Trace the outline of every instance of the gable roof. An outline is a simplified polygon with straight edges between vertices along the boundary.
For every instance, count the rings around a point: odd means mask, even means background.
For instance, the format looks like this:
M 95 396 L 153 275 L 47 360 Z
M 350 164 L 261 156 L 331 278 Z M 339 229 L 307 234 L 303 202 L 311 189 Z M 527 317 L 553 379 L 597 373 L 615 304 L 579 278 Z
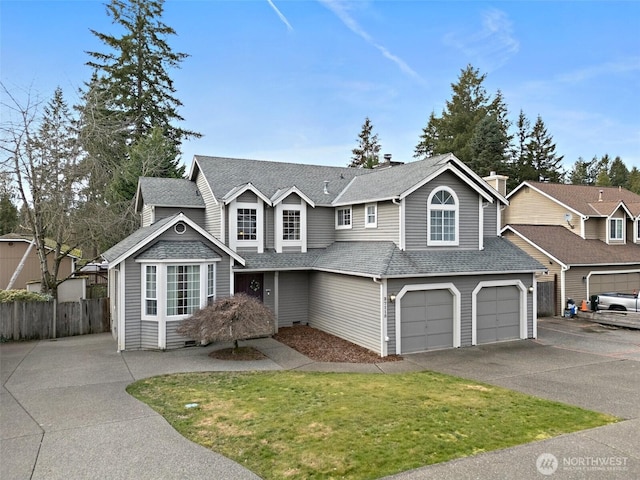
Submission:
M 173 178 L 147 177 L 140 177 L 138 183 L 135 201 L 136 211 L 141 211 L 143 204 L 162 207 L 191 208 L 205 208 L 205 204 L 199 191 L 195 183 L 187 179 Z
M 195 155 L 189 177 L 190 181 L 195 181 L 198 171 L 202 172 L 211 188 L 214 195 L 217 199 L 221 199 L 235 189 L 240 188 L 249 182 L 268 198 L 272 198 L 279 191 L 288 189 L 294 185 L 307 196 L 317 205 L 330 205 L 335 198 L 347 185 L 354 177 L 370 174 L 372 170 L 345 167 L 325 166 L 231 158 L 216 157 Z M 325 194 L 325 182 L 327 182 L 327 193 Z
M 595 265 L 627 265 L 631 264 L 640 265 L 640 245 L 631 243 L 611 245 L 596 239 L 586 240 L 572 232 L 564 226 L 546 225 L 530 225 L 517 224 L 504 227 L 503 232 L 509 230 L 548 256 L 553 257 L 557 262 L 566 266 Z
M 524 187 L 530 187 L 547 197 L 572 210 L 584 216 L 609 216 L 617 209 L 621 202 L 626 206 L 628 212 L 635 217 L 640 216 L 640 195 L 620 187 L 605 187 L 550 183 L 526 181 L 522 183 L 506 196 L 509 199 Z
M 200 241 L 172 241 L 163 240 L 159 241 L 136 257 L 137 260 L 151 259 L 156 260 L 186 259 L 193 260 L 206 260 L 221 259 L 220 255 Z
M 19 242 L 30 243 L 34 240 L 33 236 L 28 235 L 24 234 L 12 233 L 8 233 L 0 236 L 0 242 Z M 78 248 L 73 248 L 66 256 L 78 259 L 82 259 L 82 251 Z M 56 242 L 49 238 L 45 238 L 45 249 L 52 251 L 56 248 Z M 62 245 L 62 251 L 66 250 L 70 247 L 66 245 Z
M 245 260 L 236 253 L 194 222 L 181 212 L 180 213 L 164 218 L 156 222 L 149 226 L 140 228 L 124 239 L 103 253 L 102 256 L 109 264 L 110 269 L 114 267 L 149 244 L 164 232 L 179 222 L 184 222 L 217 247 L 243 265 L 245 264 Z
M 267 204 L 270 199 L 281 199 L 281 193 L 295 189 L 309 204 L 328 206 L 345 205 L 402 198 L 443 172 L 450 171 L 459 177 L 488 201 L 492 202 L 497 198 L 507 205 L 507 200 L 485 182 L 452 154 L 444 154 L 404 164 L 367 169 L 300 164 L 268 161 L 199 156 L 195 156 L 189 178 L 194 181 L 199 171 L 203 174 L 215 198 L 229 201 L 248 189 L 259 192 Z
M 245 254 L 246 268 L 240 270 L 315 270 L 377 278 L 397 278 L 454 275 L 467 275 L 495 273 L 525 273 L 546 271 L 545 267 L 506 239 L 498 237 L 484 237 L 485 250 L 457 250 L 401 251 L 394 242 L 382 241 L 357 241 L 335 242 L 325 249 L 310 250 L 306 253 L 279 253 L 271 252 Z

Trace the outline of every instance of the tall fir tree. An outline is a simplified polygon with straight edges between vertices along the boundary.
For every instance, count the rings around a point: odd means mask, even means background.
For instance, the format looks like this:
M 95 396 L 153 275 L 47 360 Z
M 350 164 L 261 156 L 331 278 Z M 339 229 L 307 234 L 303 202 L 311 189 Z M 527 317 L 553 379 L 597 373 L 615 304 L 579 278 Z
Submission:
M 569 183 L 575 185 L 595 185 L 597 174 L 597 167 L 598 161 L 596 157 L 590 161 L 585 161 L 580 157 L 574 164 L 568 176 Z
M 536 121 L 532 128 L 527 145 L 526 160 L 532 169 L 526 173 L 529 178 L 523 178 L 523 180 L 543 180 L 555 183 L 560 183 L 563 179 L 563 173 L 561 167 L 563 156 L 556 156 L 556 146 L 551 135 L 548 132 L 541 116 L 538 116 Z
M 635 193 L 640 195 L 640 169 L 634 166 L 629 172 L 629 173 L 625 187 L 629 190 Z
M 501 133 L 500 137 L 509 139 L 509 123 L 507 119 L 507 110 L 502 94 L 499 90 L 493 99 L 489 96 L 484 86 L 486 75 L 469 65 L 461 71 L 457 82 L 451 85 L 453 93 L 451 99 L 446 102 L 446 106 L 439 118 L 432 112 L 427 124 L 423 129 L 419 142 L 414 150 L 414 157 L 421 158 L 451 152 L 468 165 L 475 169 L 488 170 L 484 166 L 480 167 L 478 161 L 474 157 L 474 153 L 479 147 L 480 139 L 476 138 L 480 123 L 484 123 L 482 129 L 486 129 L 491 124 L 497 121 L 497 126 Z M 504 145 L 505 151 L 499 156 L 504 162 L 509 149 L 509 141 Z M 504 172 L 507 168 L 504 164 L 498 171 Z M 485 120 L 486 116 L 491 116 L 493 120 Z
M 14 189 L 12 185 L 10 171 L 4 171 L 0 173 L 0 235 L 16 232 L 19 222 L 19 212 L 17 206 L 13 203 L 14 193 Z
M 477 126 L 470 143 L 472 158 L 468 165 L 474 172 L 481 176 L 487 176 L 492 172 L 505 173 L 506 157 L 506 152 L 509 146 L 508 138 L 503 130 L 499 121 L 492 115 L 487 115 Z
M 616 158 L 612 162 L 609 168 L 609 175 L 611 182 L 611 186 L 620 186 L 624 187 L 626 185 L 629 174 L 629 170 L 628 169 L 620 157 L 616 155 Z
M 123 31 L 122 35 L 117 36 L 91 30 L 93 34 L 109 48 L 108 52 L 87 52 L 92 59 L 87 64 L 94 68 L 95 75 L 89 87 L 100 93 L 105 116 L 112 120 L 116 117 L 126 135 L 124 139 L 125 145 L 118 148 L 126 153 L 122 158 L 125 163 L 130 160 L 130 149 L 157 128 L 161 129 L 162 134 L 172 148 L 170 176 L 176 176 L 180 169 L 180 147 L 183 140 L 201 136 L 197 132 L 186 130 L 174 124 L 183 120 L 178 111 L 183 104 L 175 95 L 176 91 L 169 73 L 170 69 L 179 67 L 188 54 L 175 52 L 169 47 L 168 38 L 176 34 L 175 30 L 162 22 L 164 0 L 111 0 L 107 6 L 107 13 Z M 131 166 L 125 164 L 123 168 L 116 168 L 116 173 L 131 170 Z
M 349 167 L 364 168 L 372 168 L 379 163 L 379 154 L 381 147 L 378 137 L 378 134 L 373 134 L 373 124 L 367 116 L 358 137 L 358 146 L 352 150 L 352 158 Z

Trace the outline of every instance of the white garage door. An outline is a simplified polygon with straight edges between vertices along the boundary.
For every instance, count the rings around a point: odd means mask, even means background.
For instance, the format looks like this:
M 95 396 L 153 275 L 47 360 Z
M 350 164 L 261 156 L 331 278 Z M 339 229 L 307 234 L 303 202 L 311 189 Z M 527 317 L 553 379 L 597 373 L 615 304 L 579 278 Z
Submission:
M 427 290 L 425 291 L 412 291 L 405 294 L 401 300 L 401 353 L 413 353 L 442 348 L 453 347 L 453 296 L 449 290 Z
M 632 273 L 602 274 L 590 275 L 590 294 L 595 294 L 612 292 L 631 293 L 640 289 L 640 272 L 636 272 Z
M 520 290 L 515 286 L 499 286 L 495 287 L 484 287 L 477 294 L 477 317 L 476 321 L 477 331 L 476 339 L 478 344 L 490 343 L 498 341 L 516 339 L 520 339 Z

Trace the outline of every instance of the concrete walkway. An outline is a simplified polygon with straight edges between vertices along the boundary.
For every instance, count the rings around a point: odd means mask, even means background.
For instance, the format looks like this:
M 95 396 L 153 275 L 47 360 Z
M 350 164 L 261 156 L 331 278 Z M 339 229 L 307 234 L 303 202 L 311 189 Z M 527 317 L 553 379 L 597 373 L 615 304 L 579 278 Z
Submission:
M 546 461 L 540 468 L 550 474 L 556 460 L 557 468 L 550 478 L 565 479 L 640 478 L 640 332 L 610 329 L 574 320 L 551 319 L 540 322 L 538 340 L 507 343 L 406 356 L 405 361 L 366 365 L 316 363 L 270 338 L 251 342 L 270 358 L 251 362 L 229 362 L 212 360 L 206 354 L 215 347 L 185 349 L 167 352 L 115 352 L 115 341 L 107 334 L 74 337 L 50 341 L 0 344 L 0 479 L 206 479 L 252 479 L 258 477 L 235 462 L 184 439 L 156 413 L 124 392 L 127 385 L 136 380 L 160 374 L 194 371 L 264 370 L 295 369 L 310 371 L 348 371 L 391 373 L 429 369 L 477 380 L 613 414 L 627 419 L 617 424 L 423 468 L 391 477 L 395 479 L 452 478 L 545 478 L 535 466 L 539 457 Z M 614 462 L 616 469 L 604 470 L 592 463 Z

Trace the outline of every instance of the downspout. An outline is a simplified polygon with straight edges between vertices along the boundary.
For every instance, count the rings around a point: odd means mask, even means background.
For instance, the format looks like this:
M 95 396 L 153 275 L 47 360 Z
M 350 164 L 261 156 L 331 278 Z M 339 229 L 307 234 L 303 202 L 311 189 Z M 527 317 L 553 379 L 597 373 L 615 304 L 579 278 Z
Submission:
M 563 315 L 564 317 L 564 311 L 566 307 L 566 294 L 565 290 L 566 286 L 566 274 L 565 276 L 566 271 L 568 271 L 570 267 L 563 265 L 561 268 L 561 277 L 560 275 L 561 281 L 561 312 L 563 313 L 562 317 Z
M 380 320 L 381 324 L 380 353 L 381 357 L 386 357 L 388 354 L 388 344 L 389 338 L 387 334 L 388 330 L 387 325 L 387 279 L 374 278 L 372 279 L 376 284 L 380 285 Z

